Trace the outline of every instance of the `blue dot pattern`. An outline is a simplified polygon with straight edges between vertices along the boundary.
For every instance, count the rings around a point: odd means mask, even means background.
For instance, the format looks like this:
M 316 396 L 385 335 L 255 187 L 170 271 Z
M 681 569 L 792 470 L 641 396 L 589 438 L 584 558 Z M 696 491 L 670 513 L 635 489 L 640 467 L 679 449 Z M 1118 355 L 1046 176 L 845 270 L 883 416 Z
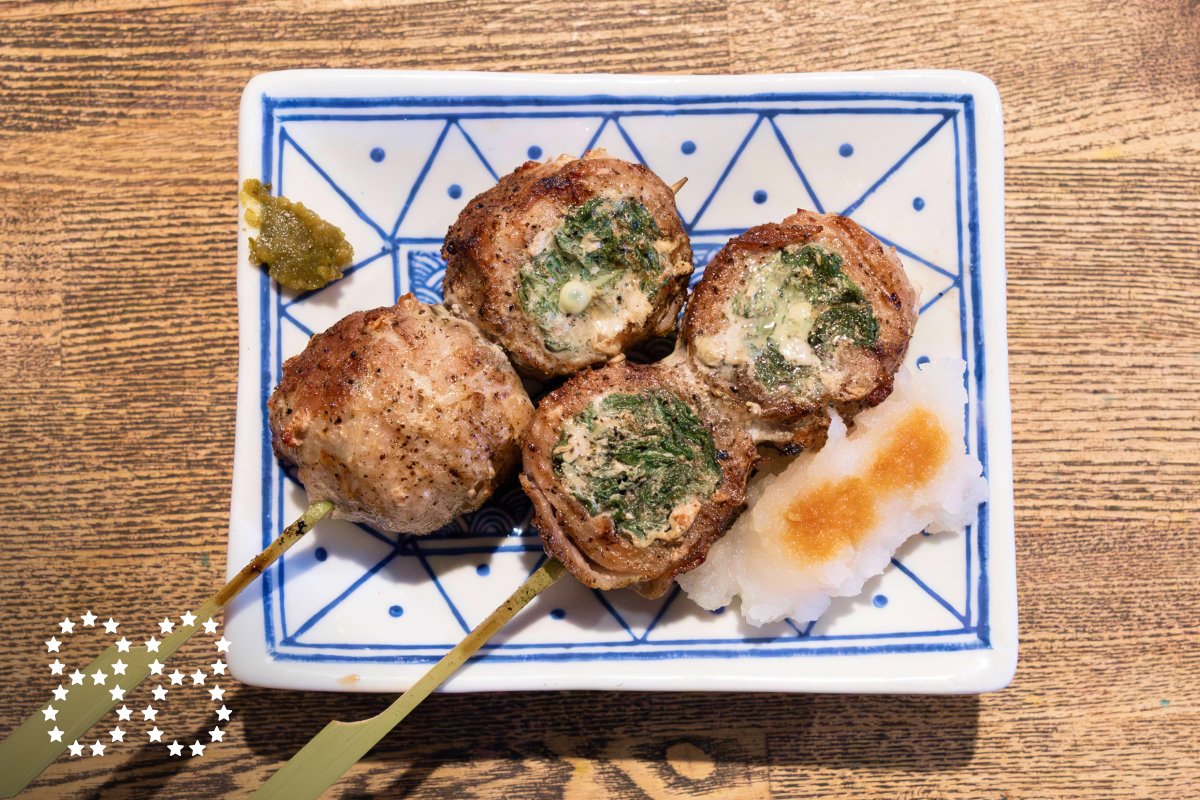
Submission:
M 492 585 L 498 592 L 503 584 L 510 580 L 514 580 L 520 570 L 512 568 L 515 563 L 505 560 L 518 556 L 525 557 L 524 553 L 539 553 L 542 549 L 540 543 L 535 535 L 530 536 L 531 530 L 525 520 L 527 516 L 525 509 L 526 499 L 518 488 L 511 496 L 500 497 L 490 505 L 470 516 L 457 521 L 445 531 L 437 533 L 432 537 L 421 540 L 420 544 L 413 544 L 410 550 L 407 544 L 402 548 L 403 552 L 400 554 L 402 558 L 417 557 L 422 547 L 451 550 L 449 549 L 462 550 L 466 558 L 459 561 L 462 576 L 469 569 L 475 569 L 481 580 L 480 584 L 475 585 L 477 589 L 484 589 Z M 437 302 L 442 299 L 440 289 L 444 272 L 444 264 L 438 257 L 436 245 L 430 244 L 426 249 L 416 250 L 411 249 L 407 251 L 408 271 L 409 284 L 422 300 L 426 302 Z M 943 217 L 948 209 L 954 209 L 954 202 L 942 199 L 938 194 L 933 205 L 928 208 L 933 216 L 923 214 L 924 206 L 928 205 L 928 201 L 924 201 L 923 195 L 918 197 L 917 192 L 934 191 L 923 179 L 914 180 L 910 188 L 896 186 L 896 180 L 913 177 L 910 171 L 902 171 L 890 179 L 886 176 L 892 173 L 885 174 L 881 177 L 893 181 L 891 185 L 894 193 L 889 196 L 897 201 L 897 206 L 902 206 L 904 197 L 907 196 L 915 213 L 921 213 L 922 219 L 922 225 L 939 225 L 944 223 Z M 711 170 L 714 176 L 733 164 L 724 164 L 716 165 L 709 169 L 708 162 L 717 155 L 725 158 L 722 154 L 706 150 L 706 157 L 697 162 L 690 159 L 691 155 L 698 154 L 698 143 L 691 140 L 682 140 L 677 137 L 681 133 L 686 134 L 690 128 L 685 126 L 674 128 L 676 132 L 673 136 L 670 128 L 664 129 L 663 134 L 665 140 L 659 143 L 667 148 L 666 153 L 669 154 L 670 142 L 674 141 L 679 153 L 683 154 L 691 166 L 687 169 L 695 169 L 705 174 Z M 737 202 L 744 204 L 749 200 L 755 200 L 760 210 L 760 214 L 766 211 L 762 206 L 769 201 L 773 203 L 786 202 L 791 202 L 790 193 L 788 199 L 780 195 L 781 200 L 776 200 L 774 196 L 776 189 L 774 184 L 760 184 L 760 190 L 751 189 L 752 183 L 741 185 L 740 191 L 747 193 L 736 198 Z M 384 257 L 379 259 L 366 269 L 360 279 L 371 276 L 371 269 L 380 274 L 396 269 L 398 257 L 403 257 L 397 252 L 398 244 L 394 241 L 395 233 L 391 238 L 386 238 L 379 251 Z M 318 542 L 313 542 L 307 553 L 297 553 L 300 566 L 297 570 L 303 577 L 302 583 L 309 578 L 303 575 L 305 570 L 303 563 L 304 559 L 311 558 L 319 563 L 307 565 L 311 568 L 309 575 L 320 575 L 320 569 L 327 569 L 325 565 L 329 559 L 330 555 L 324 547 L 317 547 Z M 580 146 L 570 139 L 571 143 L 557 141 L 547 136 L 543 139 L 547 141 L 546 150 L 539 146 L 531 145 L 526 146 L 530 157 L 536 157 L 544 159 L 546 153 L 577 151 Z M 497 543 L 503 542 L 503 547 L 501 551 L 497 551 L 495 556 L 488 555 L 482 556 L 487 560 L 486 564 L 478 561 L 480 549 L 470 546 L 478 543 L 464 541 L 460 544 L 458 539 L 468 535 L 484 537 L 493 537 Z M 848 162 L 840 171 L 848 174 L 853 173 L 858 177 L 869 178 L 876 177 L 877 170 L 858 175 L 859 170 L 875 170 L 876 166 L 874 162 L 876 158 L 875 148 L 870 146 L 865 163 L 861 159 L 853 163 Z M 835 138 L 826 140 L 822 146 L 830 149 L 825 151 L 827 158 L 833 155 L 830 150 L 837 151 L 843 159 L 852 157 L 857 146 L 851 144 L 845 137 L 849 135 L 857 135 L 850 129 L 844 129 L 839 138 L 843 138 L 843 142 L 837 142 Z M 460 174 L 456 171 L 442 174 L 451 179 L 452 184 L 446 184 L 439 181 L 428 187 L 436 197 L 437 185 L 441 187 L 442 191 L 446 192 L 451 203 L 445 205 L 446 209 L 461 204 L 461 198 L 454 198 L 453 188 L 457 187 L 465 197 L 466 188 L 453 181 L 453 177 L 457 174 L 465 179 L 470 178 L 469 174 Z M 386 149 L 381 146 L 370 145 L 370 141 L 368 137 L 361 146 L 367 149 L 369 157 L 378 165 L 382 166 L 381 162 L 390 156 L 389 151 L 398 147 L 407 147 L 406 144 L 389 140 L 389 145 Z M 565 617 L 572 611 L 564 607 L 558 609 L 551 605 L 551 601 L 541 606 L 539 613 L 544 624 L 553 629 L 556 621 L 565 621 Z M 859 602 L 861 611 L 865 611 L 866 601 L 872 603 L 873 607 L 884 610 L 890 606 L 890 596 L 876 596 L 876 592 L 868 592 Z M 380 597 L 375 600 L 383 607 L 379 611 L 388 611 L 392 618 L 404 616 L 408 616 L 406 607 L 386 605 L 386 597 Z M 576 626 L 572 625 L 556 629 L 560 632 L 557 636 L 549 635 L 546 642 L 539 641 L 535 646 L 555 648 L 565 632 Z M 412 628 L 417 624 L 417 620 L 426 614 L 424 600 L 415 612 L 419 618 L 410 617 L 405 626 L 397 626 L 396 631 Z M 505 157 L 511 161 L 520 161 L 519 138 L 515 143 L 515 152 L 505 149 Z M 950 303 L 957 302 L 956 298 L 962 294 L 962 290 L 956 289 L 956 291 L 948 294 L 948 300 L 942 299 L 939 308 L 943 307 Z M 763 117 L 758 128 L 762 136 L 771 133 L 767 115 Z M 914 360 L 909 362 L 919 367 L 929 362 L 929 358 L 925 356 L 918 357 L 919 353 L 914 352 L 912 357 Z M 935 590 L 942 590 L 936 585 L 938 576 L 934 575 L 932 581 L 929 575 L 922 574 L 923 578 L 933 585 L 935 589 L 923 589 L 930 594 L 934 594 Z M 651 649 L 655 646 L 650 642 L 643 639 L 641 643 L 633 645 L 634 650 Z M 890 614 L 876 619 L 881 620 L 879 627 L 890 627 L 893 623 L 888 620 L 896 616 Z M 343 558 L 339 563 L 343 565 L 342 569 L 352 569 L 357 559 L 347 560 Z M 490 576 L 490 563 L 497 563 L 497 581 L 493 582 Z M 704 221 L 712 223 L 710 227 L 721 228 L 720 220 L 717 216 Z M 610 609 L 606 612 L 620 621 L 622 611 L 618 609 Z M 407 651 L 409 646 L 406 638 L 405 642 L 399 643 L 397 647 L 405 650 L 406 654 L 398 658 L 409 658 Z M 442 596 L 449 608 L 454 609 L 454 602 L 448 594 L 443 593 Z M 396 157 L 406 161 L 411 157 L 406 148 L 404 151 L 396 151 L 401 154 Z M 960 266 L 960 287 L 968 286 L 965 276 Z M 379 173 L 370 173 L 371 168 L 366 168 L 364 178 L 369 180 L 372 174 L 377 178 L 381 177 Z M 974 241 L 973 237 L 967 237 L 964 233 L 963 244 L 970 253 L 969 241 Z M 779 160 L 778 169 L 782 170 L 791 168 L 785 160 Z M 970 319 L 965 319 L 962 324 L 964 333 L 970 330 Z M 707 262 L 708 258 L 703 258 L 698 250 L 696 259 L 698 267 L 702 262 Z M 722 615 L 727 610 L 717 609 L 708 613 L 715 616 Z M 475 130 L 468 123 L 467 127 L 473 137 L 479 138 L 482 134 L 477 135 Z M 816 194 L 823 196 L 822 187 L 818 181 L 815 187 Z M 711 250 L 705 252 L 706 256 L 711 257 L 719 248 L 719 244 Z M 346 608 L 336 608 L 337 603 L 341 602 L 340 598 L 334 603 L 336 613 L 344 613 Z M 937 302 L 940 294 L 936 297 L 926 298 L 930 306 Z M 969 612 L 974 609 L 968 608 L 968 615 L 973 623 L 979 617 Z M 909 595 L 905 595 L 901 600 L 902 606 L 907 606 L 909 599 Z M 453 569 L 455 565 L 453 561 L 444 561 L 448 569 Z M 974 592 L 975 581 L 971 580 L 967 590 Z M 481 140 L 477 144 L 489 153 L 485 142 Z M 281 327 L 289 323 L 284 319 L 277 319 L 278 323 Z M 514 553 L 513 557 L 508 555 L 510 550 L 523 550 L 523 553 Z M 543 138 L 538 132 L 529 132 L 524 134 Z M 686 602 L 686 595 L 679 595 L 677 602 Z M 580 613 L 592 620 L 592 614 L 581 610 Z M 386 224 L 381 224 L 381 230 L 393 230 Z M 423 658 L 427 655 L 426 651 L 420 651 L 416 655 Z M 442 201 L 430 204 L 439 208 L 443 207 Z M 359 644 L 350 644 L 345 645 L 354 649 L 359 649 Z M 651 128 L 646 135 L 652 135 L 652 132 L 657 132 L 658 128 Z M 834 174 L 830 179 L 837 180 L 843 176 Z M 347 187 L 347 194 L 354 195 L 351 187 Z M 735 198 L 729 198 L 728 195 L 722 195 L 723 199 L 728 198 L 731 203 Z M 579 631 L 586 631 L 588 626 L 580 626 Z M 584 122 L 579 127 L 588 127 L 590 123 Z M 773 185 L 772 189 L 766 190 L 764 185 Z M 955 599 L 947 595 L 948 600 L 955 603 Z M 634 129 L 633 134 L 635 138 L 640 134 Z M 793 141 L 791 145 L 795 150 L 798 145 Z M 428 296 L 424 296 L 419 293 L 424 289 Z M 967 180 L 964 176 L 956 172 L 962 180 Z M 402 638 L 411 636 L 406 630 L 404 637 L 397 637 Z M 960 598 L 955 604 L 962 607 Z M 531 661 L 541 661 L 541 658 L 532 658 Z M 313 154 L 319 161 L 321 154 Z M 771 167 L 767 167 L 767 174 L 771 174 Z M 399 268 L 402 272 L 406 268 L 400 264 Z M 965 316 L 970 309 L 968 303 L 967 310 L 963 312 Z M 421 625 L 425 625 L 425 619 L 420 619 Z M 411 635 L 423 636 L 423 634 L 419 632 Z M 701 179 L 705 176 L 701 174 L 695 177 Z M 447 149 L 443 150 L 443 155 L 451 150 Z M 897 244 L 905 244 L 902 238 Z M 395 283 L 399 284 L 398 272 Z M 306 306 L 300 305 L 299 310 L 303 310 Z M 595 126 L 591 124 L 591 128 L 594 134 Z M 387 258 L 388 253 L 392 253 L 392 258 Z M 880 605 L 881 601 L 886 602 L 886 606 Z M 295 594 L 302 595 L 303 589 Z M 731 613 L 737 618 L 737 611 Z M 638 635 L 641 635 L 641 629 L 637 629 Z M 456 128 L 453 135 L 458 136 Z M 559 613 L 551 615 L 552 610 Z M 429 159 L 433 163 L 432 153 Z M 474 550 L 475 554 L 470 554 L 470 550 Z M 523 659 L 526 653 L 520 653 Z M 573 635 L 566 637 L 573 640 Z M 367 247 L 368 252 L 374 248 Z M 953 261 L 951 257 L 947 256 L 948 260 Z M 949 263 L 943 266 L 952 267 Z M 282 600 L 281 595 L 273 595 L 278 597 Z M 289 608 L 289 619 L 292 615 Z M 433 640 L 441 642 L 441 638 Z M 473 566 L 470 561 L 476 561 Z M 437 576 L 431 579 L 437 581 Z M 981 591 L 981 596 L 987 593 Z M 971 633 L 965 627 L 966 633 Z M 880 171 L 884 165 L 880 164 Z M 900 617 L 907 617 L 903 613 Z M 711 623 L 718 623 L 716 619 Z M 434 183 L 432 180 L 425 183 Z M 289 575 L 290 579 L 296 576 Z M 871 145 L 869 141 L 865 146 Z M 313 297 L 319 298 L 320 294 Z M 969 558 L 973 553 L 968 553 Z M 961 116 L 954 119 L 962 119 Z M 736 184 L 730 184 L 731 188 Z M 386 284 L 388 282 L 380 278 Z M 507 539 L 511 535 L 513 539 Z M 576 601 L 572 598 L 572 604 Z M 384 622 L 380 618 L 379 623 Z M 736 647 L 730 649 L 736 651 Z M 427 640 L 421 639 L 422 643 Z M 610 118 L 610 125 L 613 124 Z M 926 536 L 930 535 L 925 531 Z M 328 179 L 332 184 L 332 179 Z M 471 582 L 467 578 L 467 583 Z M 596 611 L 593 606 L 592 611 Z M 867 612 L 868 617 L 871 612 Z M 821 638 L 820 634 L 816 638 Z M 722 627 L 718 625 L 714 627 Z
M 457 199 L 461 197 L 463 192 L 461 186 L 457 184 L 452 184 L 448 189 L 448 195 L 453 199 Z

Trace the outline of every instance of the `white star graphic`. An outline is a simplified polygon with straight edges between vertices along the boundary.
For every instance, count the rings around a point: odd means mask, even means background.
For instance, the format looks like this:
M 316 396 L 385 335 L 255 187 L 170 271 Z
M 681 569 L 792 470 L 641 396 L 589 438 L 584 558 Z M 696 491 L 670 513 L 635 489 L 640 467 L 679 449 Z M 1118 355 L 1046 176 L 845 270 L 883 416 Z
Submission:
M 85 627 L 94 627 L 94 624 L 97 617 L 90 612 L 90 609 L 86 614 L 81 617 L 83 623 Z
M 114 674 L 119 674 L 124 675 L 127 665 L 122 661 L 119 658 L 113 665 Z
M 108 677 L 104 673 L 98 670 L 92 675 L 94 681 L 94 685 L 103 685 Z
M 214 686 L 214 688 L 210 691 L 211 699 L 215 701 L 216 700 L 223 700 L 223 695 L 225 690 L 223 690 L 218 686 Z
M 65 665 L 61 663 L 57 658 L 56 660 L 49 665 L 52 675 L 62 675 Z
M 156 659 L 152 663 L 148 665 L 150 669 L 150 674 L 161 675 L 164 665 Z
M 205 630 L 205 633 L 210 634 L 215 633 L 218 626 L 218 623 L 214 620 L 211 619 L 202 624 Z
M 218 652 L 227 652 L 231 644 L 232 643 L 223 636 L 215 643 L 218 650 Z
M 204 673 L 197 669 L 197 671 L 191 675 L 193 681 L 193 685 L 203 685 L 205 680 L 206 675 Z
M 195 626 L 194 625 L 196 618 L 189 610 L 181 617 L 182 625 L 189 627 Z
M 224 732 L 216 725 L 213 730 L 209 732 L 211 737 L 211 741 L 223 741 Z
M 44 721 L 49 720 L 55 720 L 56 718 L 57 710 L 51 706 L 46 707 L 48 708 L 41 710 L 44 715 Z
M 68 747 L 71 757 L 77 757 L 82 755 L 82 751 L 84 746 L 79 744 L 77 739 L 73 744 Z
M 117 714 L 119 720 L 127 721 L 131 720 L 131 716 L 133 712 L 124 704 L 121 709 L 118 709 Z
M 48 649 L 48 652 L 59 652 L 59 649 L 61 642 L 57 640 L 53 635 L 52 638 L 45 643 Z
M 146 643 L 147 652 L 152 652 L 157 653 L 159 650 L 160 642 L 156 638 L 152 636 Z
M 160 624 L 160 631 L 163 635 L 168 634 L 173 630 L 174 624 L 169 621 L 166 617 Z
M 170 676 L 171 685 L 182 685 L 183 679 L 185 676 L 176 669 Z
M 70 676 L 72 685 L 82 685 L 85 675 L 77 669 Z
M 55 699 L 60 701 L 65 699 L 68 693 L 68 690 L 62 687 L 61 683 L 57 689 L 53 690 L 53 692 Z
M 216 662 L 210 665 L 214 675 L 224 675 L 226 670 L 227 665 L 219 658 Z
M 149 737 L 150 741 L 157 742 L 161 742 L 161 737 L 163 732 L 161 731 L 156 726 L 151 730 L 147 732 Z
M 171 745 L 168 745 L 168 749 L 170 752 L 170 756 L 181 756 L 183 745 L 179 745 L 176 739 Z
M 148 704 L 147 708 L 141 712 L 144 717 L 144 721 L 151 721 L 155 720 L 158 711 Z
M 55 742 L 62 742 L 62 731 L 55 726 L 51 731 L 47 731 L 50 737 L 50 741 Z
M 123 636 L 122 639 L 115 642 L 119 652 L 129 652 L 131 643 L 127 638 Z
M 106 633 L 116 633 L 119 623 L 110 618 L 104 625 Z
M 104 754 L 105 746 L 98 741 L 90 746 L 93 756 L 103 756 Z
M 114 686 L 114 688 L 110 690 L 110 694 L 113 700 L 119 700 L 123 698 L 124 691 L 119 686 Z
M 63 622 L 59 624 L 61 628 L 61 632 L 65 634 L 73 632 L 73 628 L 75 624 L 69 618 L 65 618 Z
M 192 756 L 194 757 L 198 755 L 202 757 L 205 746 L 203 745 L 197 740 L 194 744 L 190 746 Z
M 165 700 L 169 690 L 165 689 L 159 684 L 156 689 L 152 691 L 152 693 L 156 701 L 161 701 Z
M 125 733 L 118 725 L 114 730 L 110 731 L 110 736 L 112 737 L 112 741 L 118 741 L 123 742 L 123 738 Z
M 220 709 L 215 712 L 219 719 L 223 721 L 228 721 L 232 712 L 223 705 L 221 709 Z

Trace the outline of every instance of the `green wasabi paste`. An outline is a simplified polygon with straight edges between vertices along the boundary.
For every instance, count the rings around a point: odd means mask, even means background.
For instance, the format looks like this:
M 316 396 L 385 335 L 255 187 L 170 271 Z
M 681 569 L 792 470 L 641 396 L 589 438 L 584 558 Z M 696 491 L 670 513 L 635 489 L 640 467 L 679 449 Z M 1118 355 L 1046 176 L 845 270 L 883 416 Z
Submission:
M 269 275 L 283 286 L 299 290 L 314 290 L 342 277 L 342 270 L 352 264 L 353 250 L 341 229 L 325 221 L 302 204 L 270 194 L 270 184 L 265 185 L 255 179 L 247 179 L 239 195 L 246 206 L 245 219 L 248 224 L 259 229 L 259 236 L 249 238 L 250 260 L 256 266 L 268 265 Z

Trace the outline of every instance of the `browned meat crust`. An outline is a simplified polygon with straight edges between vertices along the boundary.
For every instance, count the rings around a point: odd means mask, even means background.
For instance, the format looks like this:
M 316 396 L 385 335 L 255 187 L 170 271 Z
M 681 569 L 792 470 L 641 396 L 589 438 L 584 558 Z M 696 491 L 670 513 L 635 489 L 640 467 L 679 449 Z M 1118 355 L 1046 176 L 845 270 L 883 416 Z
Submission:
M 284 363 L 282 379 L 267 404 L 275 454 L 296 465 L 311 502 L 327 499 L 335 504 L 334 516 L 392 531 L 427 534 L 462 514 L 477 509 L 516 466 L 519 443 L 533 415 L 533 406 L 502 350 L 482 337 L 470 323 L 450 316 L 441 306 L 425 306 L 408 293 L 395 306 L 351 314 L 311 340 L 303 352 Z
M 788 450 L 823 445 L 829 421 L 827 406 L 831 404 L 848 423 L 857 412 L 881 403 L 891 392 L 893 376 L 903 360 L 918 317 L 918 297 L 897 256 L 850 219 L 836 214 L 820 215 L 800 209 L 781 224 L 771 223 L 756 227 L 731 240 L 709 263 L 684 315 L 684 336 L 688 344 L 688 359 L 715 396 L 725 400 L 736 413 L 763 432 L 763 437 Z M 748 265 L 789 245 L 818 243 L 842 255 L 844 272 L 861 288 L 880 325 L 877 345 L 867 348 L 845 342 L 838 347 L 833 357 L 834 385 L 825 385 L 822 395 L 804 402 L 785 390 L 769 390 L 753 378 L 752 367 L 744 363 L 734 368 L 711 369 L 696 356 L 694 339 L 720 333 L 728 324 L 724 312 L 727 303 L 743 286 Z
M 443 285 L 447 306 L 452 312 L 477 324 L 483 333 L 506 349 L 520 372 L 543 380 L 554 375 L 569 375 L 587 366 L 603 362 L 634 344 L 672 330 L 685 297 L 692 269 L 692 250 L 676 210 L 672 190 L 645 166 L 608 157 L 604 150 L 594 150 L 577 160 L 565 155 L 549 163 L 527 162 L 467 205 L 447 233 L 441 253 L 448 265 Z M 625 326 L 591 346 L 554 352 L 545 348 L 545 333 L 524 313 L 519 300 L 519 268 L 533 257 L 529 248 L 559 223 L 569 210 L 600 194 L 638 199 L 649 211 L 665 237 L 675 247 L 666 258 L 670 262 L 667 279 L 651 303 L 652 308 L 643 321 L 628 315 Z
M 535 523 L 548 554 L 562 562 L 583 583 L 592 588 L 611 589 L 630 585 L 646 597 L 657 597 L 667 590 L 675 576 L 702 564 L 712 543 L 723 534 L 745 505 L 744 486 L 758 457 L 750 437 L 713 410 L 702 408 L 698 397 L 686 390 L 687 383 L 676 378 L 671 369 L 656 365 L 636 365 L 624 362 L 581 372 L 541 401 L 524 443 L 522 484 L 535 506 Z M 581 411 L 597 397 L 616 391 L 636 394 L 653 390 L 669 391 L 690 405 L 697 413 L 721 454 L 722 484 L 699 510 L 690 528 L 674 541 L 657 541 L 641 549 L 619 534 L 608 516 L 591 517 L 577 499 L 563 489 L 553 468 L 552 453 L 559 440 L 562 423 Z

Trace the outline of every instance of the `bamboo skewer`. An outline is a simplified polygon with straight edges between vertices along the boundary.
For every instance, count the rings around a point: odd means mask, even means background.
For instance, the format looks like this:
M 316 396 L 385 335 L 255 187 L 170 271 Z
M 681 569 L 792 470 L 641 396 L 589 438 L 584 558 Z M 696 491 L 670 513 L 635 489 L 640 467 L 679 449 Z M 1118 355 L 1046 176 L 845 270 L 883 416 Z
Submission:
M 499 607 L 387 709 L 376 717 L 352 723 L 332 721 L 251 796 L 251 800 L 316 800 L 390 731 L 473 655 L 535 597 L 562 577 L 567 570 L 557 561 L 550 559 L 536 571 Z
M 70 744 L 84 734 L 150 674 L 150 653 L 146 647 L 134 647 L 121 655 L 129 661 L 123 674 L 117 675 L 111 667 L 120 658 L 116 645 L 106 648 L 84 671 L 89 675 L 98 671 L 112 677 L 117 693 L 108 685 L 94 683 L 75 686 L 67 691 L 71 699 L 61 702 L 55 726 L 63 726 L 61 741 L 49 741 L 44 721 L 32 716 L 0 743 L 0 798 L 13 798 L 62 754 Z M 163 639 L 155 653 L 156 659 L 167 660 L 207 622 L 333 509 L 333 504 L 327 501 L 319 501 L 310 505 L 304 514 L 203 604 L 196 614 L 193 626 L 182 625 Z
M 258 790 L 251 796 L 253 800 L 315 800 L 361 759 L 390 731 L 473 655 L 510 620 L 535 597 L 563 576 L 567 570 L 558 562 L 550 558 L 542 567 L 531 575 L 521 587 L 387 709 L 371 719 L 350 723 L 333 721 L 323 729 Z M 674 195 L 687 183 L 686 176 L 670 187 Z
M 255 798 L 315 799 L 329 787 L 497 633 L 514 616 L 534 598 L 564 575 L 566 569 L 552 558 L 530 576 L 521 587 L 386 710 L 372 719 L 351 723 L 332 721 L 254 794 Z M 130 660 L 119 679 L 116 692 L 102 684 L 82 685 L 68 691 L 74 696 L 59 711 L 58 724 L 65 726 L 60 741 L 47 741 L 43 722 L 32 716 L 0 743 L 0 798 L 13 798 L 63 753 L 151 673 L 148 648 L 130 648 L 124 656 Z M 191 626 L 182 625 L 163 639 L 156 651 L 156 659 L 168 659 L 195 633 L 334 508 L 329 501 L 318 501 L 200 607 Z M 88 674 L 109 670 L 119 659 L 115 644 L 104 651 L 85 669 Z M 669 188 L 676 195 L 688 181 L 685 176 Z

